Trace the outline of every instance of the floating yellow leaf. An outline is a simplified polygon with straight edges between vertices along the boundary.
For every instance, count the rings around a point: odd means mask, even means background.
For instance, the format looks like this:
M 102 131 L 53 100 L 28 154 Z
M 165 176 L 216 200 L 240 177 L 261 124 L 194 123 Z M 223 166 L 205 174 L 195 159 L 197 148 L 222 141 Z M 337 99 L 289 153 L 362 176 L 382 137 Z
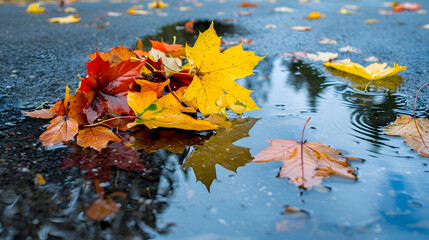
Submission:
M 71 7 L 66 7 L 64 10 L 65 13 L 75 13 L 77 10 L 75 8 Z
M 326 62 L 324 65 L 328 67 L 331 67 L 341 71 L 345 72 L 362 77 L 369 80 L 376 80 L 392 76 L 406 69 L 406 65 L 400 66 L 395 63 L 393 68 L 389 67 L 386 63 L 378 64 L 380 63 L 374 63 L 364 68 L 362 65 L 353 62 L 347 63 L 339 64 L 335 62 Z
M 164 1 L 159 0 L 155 0 L 151 3 L 148 3 L 148 7 L 149 9 L 158 8 L 165 8 L 169 6 L 169 4 L 162 2 Z
M 222 113 L 226 107 L 237 113 L 241 114 L 245 111 L 251 111 L 259 108 L 250 96 L 251 91 L 236 83 L 234 80 L 240 78 L 253 74 L 252 70 L 263 57 L 258 57 L 253 52 L 247 51 L 243 51 L 242 44 L 230 48 L 221 53 L 219 49 L 221 38 L 217 36 L 212 23 L 207 31 L 200 34 L 193 47 L 186 46 L 186 54 L 188 59 L 196 73 L 185 94 L 185 99 L 188 101 L 197 100 L 199 110 L 202 114 L 207 115 L 213 113 Z
M 217 125 L 205 120 L 197 120 L 184 113 L 194 113 L 196 112 L 194 108 L 184 107 L 176 98 L 172 93 L 165 95 L 158 99 L 157 96 L 157 92 L 147 89 L 139 93 L 129 92 L 127 97 L 129 105 L 133 110 L 138 118 L 132 123 L 128 124 L 129 129 L 135 125 L 144 124 L 150 129 L 161 127 L 168 128 L 176 128 L 180 129 L 202 131 L 216 129 Z
M 325 14 L 321 14 L 320 12 L 312 12 L 305 18 L 310 19 L 317 19 L 325 17 Z
M 42 13 L 46 10 L 45 9 L 44 7 L 40 7 L 40 3 L 30 3 L 27 8 L 26 11 L 28 13 Z
M 77 15 L 69 15 L 65 17 L 50 18 L 49 21 L 51 23 L 67 24 L 72 23 L 76 23 L 80 21 L 79 14 L 75 14 Z

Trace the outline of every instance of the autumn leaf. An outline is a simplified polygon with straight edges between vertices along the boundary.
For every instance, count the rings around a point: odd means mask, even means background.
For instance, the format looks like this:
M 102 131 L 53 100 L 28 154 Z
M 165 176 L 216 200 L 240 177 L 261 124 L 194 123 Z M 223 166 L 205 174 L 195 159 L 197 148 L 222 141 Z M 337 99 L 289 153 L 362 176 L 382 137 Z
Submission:
M 30 3 L 27 8 L 26 11 L 28 13 L 42 13 L 46 10 L 45 7 L 40 7 L 41 3 L 37 3 L 37 2 L 35 3 Z
M 144 61 L 136 60 L 136 61 L 129 59 L 111 67 L 109 61 L 104 61 L 98 53 L 97 56 L 93 61 L 87 63 L 88 76 L 82 79 L 80 87 L 80 91 L 87 96 L 87 103 L 84 108 L 83 111 L 87 117 L 88 122 L 91 124 L 104 113 L 105 109 L 108 109 L 119 115 L 123 114 L 132 115 L 133 113 L 128 105 L 126 96 L 128 92 L 130 84 L 134 82 L 134 80 L 140 77 L 140 70 L 146 62 Z
M 92 62 L 97 57 L 97 53 L 104 61 L 109 61 L 110 65 L 110 67 L 112 67 L 122 62 L 122 61 L 126 61 L 132 58 L 137 58 L 136 50 L 129 49 L 123 46 L 120 46 L 113 48 L 108 52 L 99 52 L 92 54 L 88 54 Z M 138 56 L 147 56 L 147 52 L 141 51 L 138 51 L 141 55 Z
M 50 109 L 44 109 L 36 110 L 29 112 L 24 111 L 23 113 L 28 116 L 36 118 L 46 119 L 50 119 L 54 117 L 55 116 L 53 111 L 52 108 L 48 108 Z
M 118 212 L 119 212 L 119 208 L 114 200 L 110 199 L 103 199 L 99 198 L 93 202 L 92 203 L 88 209 L 86 213 L 86 214 L 91 220 L 96 221 L 101 220 Z
M 169 6 L 169 4 L 165 3 L 161 0 L 154 0 L 153 2 L 149 3 L 148 2 L 148 7 L 149 9 L 158 8 L 165 8 Z
M 301 188 L 307 189 L 320 184 L 323 178 L 327 178 L 332 174 L 337 174 L 347 178 L 356 179 L 355 170 L 353 170 L 347 160 L 349 159 L 356 160 L 355 158 L 345 157 L 337 150 L 329 147 L 329 146 L 322 143 L 314 142 L 307 142 L 302 140 L 299 142 L 294 140 L 276 139 L 267 141 L 270 142 L 270 146 L 258 153 L 254 158 L 253 162 L 267 162 L 275 160 L 282 161 L 283 165 L 280 170 L 279 177 L 289 178 L 289 181 Z
M 208 140 L 201 146 L 199 146 L 186 158 L 185 167 L 192 167 L 197 180 L 204 184 L 209 191 L 212 183 L 217 178 L 216 173 L 216 166 L 217 164 L 236 173 L 237 168 L 243 166 L 252 160 L 252 157 L 249 151 L 249 148 L 234 145 L 234 142 L 249 136 L 248 133 L 250 130 L 259 119 L 251 118 L 237 118 L 232 121 L 232 126 L 229 128 L 224 128 L 217 130 L 217 134 Z
M 101 126 L 96 126 L 94 127 L 89 127 L 79 130 L 77 137 L 77 144 L 82 147 L 91 147 L 98 151 L 100 151 L 105 148 L 109 142 L 110 141 L 122 141 L 118 136 L 111 131 L 111 129 Z
M 319 19 L 325 17 L 325 14 L 321 14 L 320 12 L 312 12 L 307 16 L 304 18 L 311 19 Z
M 144 124 L 150 129 L 161 127 L 168 128 L 176 128 L 188 130 L 195 130 L 199 131 L 216 129 L 217 125 L 211 123 L 211 122 L 203 120 L 197 120 L 184 113 L 194 113 L 196 112 L 194 108 L 184 107 L 172 93 L 165 95 L 158 99 L 156 91 L 149 91 L 136 92 L 128 92 L 128 103 L 135 113 L 137 117 L 134 123 L 129 124 L 128 127 L 132 127 L 139 124 Z
M 337 53 L 325 52 L 318 52 L 315 54 L 307 53 L 306 57 L 311 60 L 314 61 L 322 61 L 324 62 L 332 60 L 338 57 L 338 55 Z
M 254 8 L 258 7 L 258 3 L 253 3 L 245 1 L 244 1 L 240 4 L 236 6 L 241 7 Z
M 36 174 L 34 181 L 34 184 L 37 185 L 44 185 L 46 184 L 46 180 L 44 178 L 42 174 Z
M 79 149 L 65 158 L 62 163 L 61 168 L 62 169 L 68 168 L 76 166 L 80 166 L 81 171 L 87 171 L 89 181 L 97 179 L 101 182 L 108 182 L 111 178 L 111 166 L 114 165 L 126 171 L 139 170 L 143 170 L 146 169 L 140 159 L 140 153 L 133 148 L 126 145 L 122 142 L 110 142 L 107 147 L 99 152 L 91 148 Z
M 162 82 L 153 82 L 145 80 L 135 80 L 136 84 L 140 85 L 141 89 L 141 92 L 145 92 L 148 91 L 152 92 L 152 91 L 156 93 L 157 97 L 158 98 L 162 97 L 164 90 L 164 89 L 170 82 L 170 80 L 168 78 L 166 81 Z
M 162 52 L 167 55 L 173 53 L 177 51 L 183 47 L 183 45 L 179 44 L 169 44 L 162 41 L 161 42 L 159 41 L 150 40 L 153 49 L 156 49 Z
M 75 14 L 77 15 L 69 15 L 65 17 L 61 17 L 51 18 L 49 20 L 50 23 L 67 24 L 72 23 L 76 23 L 80 21 L 79 14 Z
M 289 28 L 292 30 L 299 31 L 309 31 L 313 28 L 310 26 L 293 26 Z
M 188 101 L 195 99 L 197 100 L 199 109 L 202 114 L 207 115 L 213 113 L 221 113 L 225 107 L 240 114 L 244 112 L 259 109 L 256 104 L 250 96 L 251 91 L 237 84 L 234 80 L 238 78 L 243 78 L 249 75 L 253 74 L 252 70 L 263 57 L 255 56 L 254 52 L 243 51 L 241 44 L 237 46 L 230 48 L 221 53 L 219 49 L 220 43 L 220 39 L 215 32 L 213 21 L 208 30 L 200 34 L 193 47 L 186 46 L 186 55 L 192 66 L 197 71 L 186 92 L 185 97 Z
M 410 116 L 405 115 L 403 116 L 399 116 L 394 123 L 392 123 L 385 128 L 384 129 L 386 135 L 397 136 L 402 136 L 405 142 L 409 147 L 415 151 L 419 152 L 423 156 L 429 158 L 429 120 L 426 118 L 419 118 L 415 119 Z
M 389 67 L 386 63 L 378 64 L 380 63 L 374 63 L 366 67 L 364 67 L 361 65 L 353 62 L 340 64 L 335 62 L 326 62 L 324 65 L 338 70 L 364 78 L 370 80 L 368 84 L 372 82 L 371 81 L 393 76 L 399 72 L 406 69 L 406 65 L 402 66 L 398 66 L 395 62 L 393 68 Z M 366 86 L 365 89 L 366 92 Z
M 40 135 L 40 140 L 42 141 L 43 145 L 49 147 L 57 144 L 64 141 L 71 141 L 78 132 L 78 123 L 76 120 L 68 118 L 67 116 L 58 116 L 50 121 L 50 125 L 46 128 L 48 129 Z

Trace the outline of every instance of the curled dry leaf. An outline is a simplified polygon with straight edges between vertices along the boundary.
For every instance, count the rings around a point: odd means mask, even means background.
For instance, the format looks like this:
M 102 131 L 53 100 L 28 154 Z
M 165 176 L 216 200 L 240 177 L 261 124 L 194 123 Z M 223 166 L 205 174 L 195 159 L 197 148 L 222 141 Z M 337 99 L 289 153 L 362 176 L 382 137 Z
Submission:
M 30 3 L 27 8 L 26 11 L 28 13 L 42 13 L 46 10 L 45 7 L 40 7 L 41 3 L 37 3 L 37 2 L 35 3 Z
M 409 147 L 415 151 L 419 152 L 423 156 L 429 158 L 429 120 L 426 118 L 419 118 L 415 119 L 410 116 L 404 115 L 397 118 L 395 122 L 387 126 L 384 130 L 386 135 L 397 136 L 402 136 L 404 140 Z
M 341 8 L 338 12 L 341 14 L 348 15 L 354 15 L 358 14 L 357 12 L 350 10 L 349 10 L 345 8 Z
M 331 45 L 337 44 L 337 40 L 332 39 L 325 37 L 324 37 L 320 39 L 319 42 L 320 44 L 324 44 Z
M 50 18 L 49 21 L 50 23 L 67 24 L 72 23 L 76 23 L 80 21 L 79 14 L 75 14 L 77 15 L 69 15 L 65 17 Z
M 296 12 L 294 11 L 296 10 L 288 7 L 287 7 L 277 7 L 273 9 L 275 12 L 288 13 Z
M 49 119 L 55 117 L 53 110 L 53 108 L 48 108 L 50 109 L 45 109 L 35 110 L 31 112 L 23 112 L 25 115 L 36 118 Z
M 326 52 L 317 52 L 317 54 L 315 54 L 307 53 L 307 58 L 313 61 L 321 61 L 326 62 L 334 59 L 338 57 L 338 53 Z
M 362 77 L 369 80 L 376 80 L 392 76 L 406 69 L 406 65 L 400 66 L 395 63 L 393 68 L 389 67 L 386 63 L 378 64 L 380 63 L 374 63 L 366 67 L 364 67 L 361 65 L 353 62 L 340 64 L 335 62 L 326 62 L 324 65 L 327 67 L 335 68 L 335 69 L 355 75 Z
M 309 31 L 313 28 L 310 26 L 293 26 L 289 28 L 292 30 L 299 31 Z
M 202 114 L 207 115 L 214 113 L 222 113 L 226 107 L 235 112 L 240 114 L 244 112 L 259 109 L 256 104 L 250 96 L 251 91 L 236 83 L 235 79 L 242 78 L 253 74 L 252 70 L 263 57 L 258 57 L 252 52 L 243 50 L 241 44 L 230 48 L 221 53 L 219 50 L 221 39 L 216 33 L 213 27 L 213 21 L 208 30 L 200 34 L 193 47 L 186 46 L 186 54 L 192 66 L 197 72 L 185 93 L 185 99 L 188 101 L 197 100 L 199 110 Z

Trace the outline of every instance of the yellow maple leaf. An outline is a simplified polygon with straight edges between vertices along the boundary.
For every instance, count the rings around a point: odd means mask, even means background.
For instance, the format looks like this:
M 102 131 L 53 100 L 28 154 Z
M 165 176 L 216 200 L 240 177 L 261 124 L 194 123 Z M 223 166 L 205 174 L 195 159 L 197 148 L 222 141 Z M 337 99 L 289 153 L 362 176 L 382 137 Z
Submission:
M 45 11 L 45 7 L 40 7 L 40 3 L 30 3 L 27 8 L 26 11 L 28 13 L 43 13 Z
M 193 47 L 186 46 L 186 55 L 196 73 L 185 94 L 186 100 L 191 101 L 196 98 L 201 113 L 205 115 L 223 112 L 226 107 L 237 113 L 241 114 L 245 111 L 260 109 L 250 96 L 251 91 L 237 84 L 234 80 L 240 78 L 253 74 L 252 70 L 263 57 L 256 56 L 253 52 L 242 50 L 242 44 L 232 47 L 221 53 L 219 49 L 221 38 L 217 36 L 212 23 L 207 31 L 200 33 Z
M 127 97 L 128 99 L 128 104 L 135 113 L 138 118 L 132 123 L 128 124 L 129 129 L 135 125 L 144 124 L 150 129 L 161 127 L 200 131 L 216 129 L 217 125 L 205 120 L 197 120 L 184 113 L 195 113 L 196 111 L 194 108 L 184 107 L 176 98 L 172 93 L 165 95 L 158 99 L 155 91 L 146 90 L 139 92 L 129 92 Z
M 79 14 L 75 14 L 77 15 L 69 15 L 65 17 L 50 18 L 49 21 L 51 23 L 67 24 L 72 23 L 76 23 L 80 21 Z
M 324 65 L 328 67 L 334 68 L 341 71 L 345 72 L 362 77 L 369 80 L 376 80 L 392 76 L 406 69 L 406 65 L 400 66 L 395 63 L 393 68 L 387 66 L 387 63 L 374 63 L 364 68 L 362 65 L 352 62 L 346 63 L 326 62 Z
M 149 3 L 148 2 L 148 7 L 149 9 L 158 8 L 165 8 L 169 6 L 169 4 L 162 2 L 164 1 L 158 0 L 154 0 L 153 2 Z

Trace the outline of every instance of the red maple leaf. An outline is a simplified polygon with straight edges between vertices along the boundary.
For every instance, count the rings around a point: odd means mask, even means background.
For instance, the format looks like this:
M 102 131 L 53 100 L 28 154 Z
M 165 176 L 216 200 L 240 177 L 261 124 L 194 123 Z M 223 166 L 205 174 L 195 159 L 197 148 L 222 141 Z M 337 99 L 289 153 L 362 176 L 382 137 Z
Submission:
M 104 61 L 98 53 L 96 57 L 93 61 L 87 63 L 88 76 L 83 78 L 81 82 L 80 90 L 86 95 L 87 101 L 83 109 L 89 123 L 91 124 L 104 113 L 106 108 L 120 115 L 122 114 L 133 115 L 133 111 L 128 106 L 126 97 L 128 92 L 129 86 L 136 79 L 140 77 L 140 71 L 147 60 L 140 60 L 134 61 L 130 59 L 121 62 L 111 68 L 109 61 Z

